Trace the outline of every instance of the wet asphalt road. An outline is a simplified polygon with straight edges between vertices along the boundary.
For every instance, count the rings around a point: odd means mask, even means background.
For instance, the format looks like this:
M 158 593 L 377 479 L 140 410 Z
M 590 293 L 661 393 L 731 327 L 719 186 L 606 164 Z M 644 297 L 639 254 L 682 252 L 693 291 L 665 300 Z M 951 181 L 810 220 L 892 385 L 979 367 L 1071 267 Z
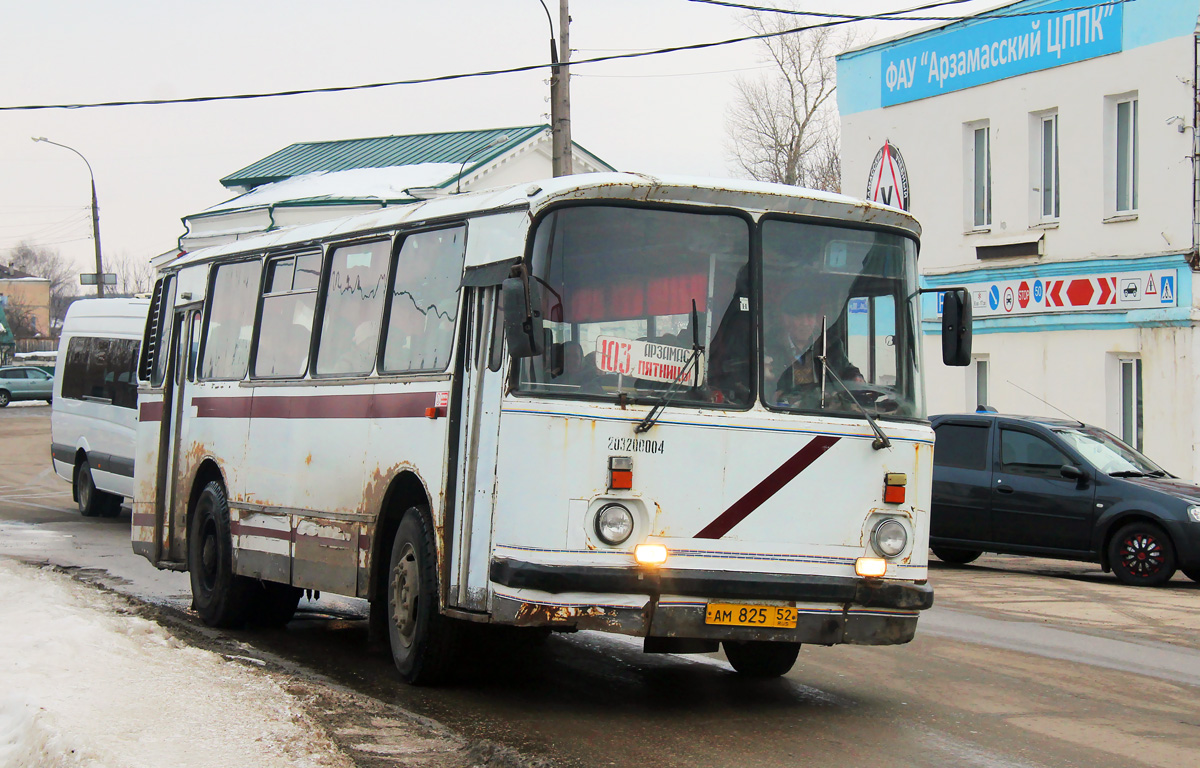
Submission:
M 437 720 L 468 738 L 486 740 L 516 751 L 518 763 L 564 766 L 1010 766 L 1188 766 L 1200 764 L 1200 610 L 1200 586 L 1179 576 L 1162 590 L 1124 588 L 1093 565 L 989 555 L 968 568 L 933 567 L 937 606 L 924 616 L 915 642 L 899 647 L 805 647 L 793 672 L 781 680 L 754 683 L 734 675 L 721 656 L 663 656 L 642 654 L 638 641 L 592 633 L 554 636 L 538 649 L 477 645 L 459 683 L 438 689 L 412 688 L 399 683 L 385 654 L 368 652 L 362 602 L 324 597 L 318 603 L 303 602 L 299 616 L 283 633 L 224 633 L 251 653 L 284 662 L 319 685 L 343 686 L 369 701 Z M 48 471 L 48 407 L 28 406 L 0 409 L 0 554 L 72 567 L 93 580 L 170 610 L 188 624 L 187 574 L 158 572 L 128 549 L 128 509 L 116 520 L 82 519 L 74 509 L 67 484 Z M 359 718 L 351 737 L 340 741 L 361 765 L 427 765 L 421 759 L 384 757 L 371 745 L 386 738 L 387 721 Z M 333 711 L 324 720 L 333 731 L 352 714 Z

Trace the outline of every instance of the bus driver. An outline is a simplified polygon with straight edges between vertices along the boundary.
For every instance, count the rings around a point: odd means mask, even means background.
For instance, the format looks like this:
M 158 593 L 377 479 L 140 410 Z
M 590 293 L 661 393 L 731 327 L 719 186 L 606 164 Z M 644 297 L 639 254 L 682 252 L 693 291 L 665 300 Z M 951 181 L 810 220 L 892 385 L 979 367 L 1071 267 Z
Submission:
M 803 289 L 796 289 L 785 295 L 780 305 L 779 322 L 783 340 L 776 346 L 785 351 L 772 361 L 775 367 L 787 363 L 779 373 L 773 400 L 776 404 L 807 408 L 822 408 L 822 367 L 819 358 L 824 350 L 829 368 L 844 382 L 863 382 L 861 371 L 850 362 L 841 343 L 831 336 L 823 344 L 822 333 L 823 320 L 827 329 L 839 316 L 828 312 L 829 293 L 810 283 Z M 824 383 L 825 396 L 837 395 L 841 390 L 831 376 Z

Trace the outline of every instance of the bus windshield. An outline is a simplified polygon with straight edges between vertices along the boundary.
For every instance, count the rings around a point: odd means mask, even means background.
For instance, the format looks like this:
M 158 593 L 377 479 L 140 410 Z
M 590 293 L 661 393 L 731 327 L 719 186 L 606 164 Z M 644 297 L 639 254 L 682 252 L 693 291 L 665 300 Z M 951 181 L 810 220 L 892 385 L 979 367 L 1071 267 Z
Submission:
M 522 392 L 588 398 L 621 398 L 634 403 L 655 403 L 671 390 L 671 404 L 748 408 L 761 388 L 762 401 L 771 408 L 861 417 L 860 406 L 881 417 L 922 417 L 915 297 L 916 249 L 913 240 L 887 232 L 820 225 L 791 219 L 766 219 L 756 231 L 747 219 L 735 214 L 590 205 L 558 209 L 541 220 L 533 246 L 533 276 L 541 288 L 547 352 L 524 362 L 519 373 Z M 752 290 L 750 260 L 753 253 L 762 253 L 760 293 Z M 762 325 L 762 354 L 756 352 L 756 321 Z M 754 237 L 761 237 L 761 249 L 751 247 Z
M 854 415 L 862 408 L 879 417 L 922 417 L 924 413 L 919 367 L 916 295 L 916 248 L 913 240 L 891 233 L 769 218 L 762 224 L 762 294 L 763 319 L 762 398 L 770 408 Z
M 740 215 L 593 205 L 559 209 L 542 219 L 534 240 L 533 275 L 542 288 L 544 325 L 548 332 L 546 354 L 528 360 L 520 372 L 524 392 L 610 398 L 623 397 L 631 402 L 652 402 L 674 386 L 673 402 L 745 408 L 753 400 L 749 361 L 752 347 L 749 268 L 752 224 Z

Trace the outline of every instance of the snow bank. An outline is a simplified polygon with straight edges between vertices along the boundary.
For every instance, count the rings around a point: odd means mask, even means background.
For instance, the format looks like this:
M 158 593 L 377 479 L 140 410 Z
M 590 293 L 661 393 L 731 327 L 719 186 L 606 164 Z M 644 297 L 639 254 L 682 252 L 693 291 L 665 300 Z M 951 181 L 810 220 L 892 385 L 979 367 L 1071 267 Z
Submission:
M 215 654 L 183 645 L 155 623 L 123 613 L 121 601 L 54 573 L 0 559 L 0 768 L 105 768 L 237 766 L 348 766 L 352 764 L 305 715 L 302 706 L 272 678 Z

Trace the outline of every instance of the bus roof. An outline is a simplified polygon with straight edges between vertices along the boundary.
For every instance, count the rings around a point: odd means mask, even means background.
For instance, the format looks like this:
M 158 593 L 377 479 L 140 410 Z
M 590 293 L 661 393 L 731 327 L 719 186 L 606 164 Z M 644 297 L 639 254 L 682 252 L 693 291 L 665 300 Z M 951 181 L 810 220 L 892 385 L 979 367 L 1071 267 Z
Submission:
M 608 200 L 739 207 L 755 211 L 783 212 L 837 220 L 896 227 L 919 237 L 921 227 L 908 212 L 842 195 L 767 182 L 678 176 L 655 176 L 633 173 L 592 173 L 527 182 L 500 188 L 444 196 L 345 217 L 280 229 L 178 255 L 157 265 L 161 269 L 169 269 L 230 255 L 276 249 L 362 232 L 382 231 L 410 223 L 419 223 L 525 207 L 533 215 L 548 206 L 567 200 Z
M 80 299 L 73 302 L 68 308 L 66 319 L 75 320 L 86 318 L 133 318 L 144 322 L 148 311 L 150 300 L 146 298 L 106 298 Z

